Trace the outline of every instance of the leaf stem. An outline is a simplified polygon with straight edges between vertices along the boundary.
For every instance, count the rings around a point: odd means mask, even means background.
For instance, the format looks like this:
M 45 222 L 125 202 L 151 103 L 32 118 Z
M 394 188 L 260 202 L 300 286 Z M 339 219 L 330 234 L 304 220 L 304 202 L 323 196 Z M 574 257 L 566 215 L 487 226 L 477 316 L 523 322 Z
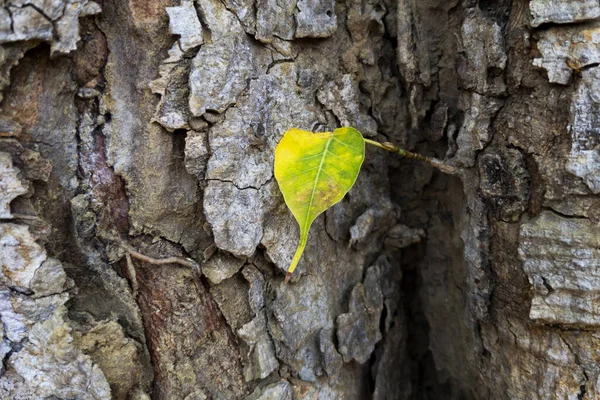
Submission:
M 407 158 L 419 160 L 427 163 L 431 165 L 441 171 L 448 174 L 455 175 L 457 174 L 457 169 L 454 167 L 449 165 L 438 159 L 434 158 L 427 157 L 417 153 L 413 153 L 403 149 L 395 146 L 388 142 L 382 143 L 365 138 L 364 141 L 369 144 L 374 146 L 379 147 L 388 151 L 396 153 L 402 157 Z
M 286 276 L 284 280 L 284 283 L 288 283 L 296 267 L 300 260 L 305 247 L 307 243 L 308 236 L 307 234 L 305 235 L 301 235 L 299 244 L 296 252 L 288 270 Z

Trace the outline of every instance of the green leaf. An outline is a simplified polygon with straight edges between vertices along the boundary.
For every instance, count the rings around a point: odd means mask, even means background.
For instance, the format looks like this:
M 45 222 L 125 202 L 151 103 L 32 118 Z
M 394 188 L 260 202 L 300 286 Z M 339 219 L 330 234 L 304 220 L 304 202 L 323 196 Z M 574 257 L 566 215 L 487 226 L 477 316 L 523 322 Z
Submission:
M 294 128 L 287 131 L 276 148 L 275 157 L 274 174 L 287 205 L 292 212 L 300 227 L 300 239 L 298 247 L 285 279 L 286 283 L 299 262 L 307 242 L 310 226 L 317 216 L 342 199 L 355 183 L 364 159 L 365 142 L 360 132 L 353 128 L 345 127 L 330 132 L 314 133 Z

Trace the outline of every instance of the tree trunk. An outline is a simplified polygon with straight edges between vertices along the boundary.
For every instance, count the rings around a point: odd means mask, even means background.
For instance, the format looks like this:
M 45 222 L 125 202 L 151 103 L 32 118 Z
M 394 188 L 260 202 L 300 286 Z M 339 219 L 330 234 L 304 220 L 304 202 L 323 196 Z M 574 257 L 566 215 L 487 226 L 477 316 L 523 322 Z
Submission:
M 57 0 L 25 2 L 4 0 L 0 13 L 0 295 L 1 339 L 0 397 L 10 399 L 50 398 L 67 399 L 597 399 L 600 359 L 598 355 L 600 239 L 600 51 L 598 45 L 600 9 L 596 1 L 548 1 L 267 0 Z M 447 176 L 422 163 L 400 159 L 371 147 L 356 185 L 343 200 L 315 221 L 305 253 L 290 284 L 282 283 L 300 233 L 273 179 L 273 152 L 280 138 L 289 127 L 322 132 L 349 124 L 366 136 L 442 159 L 459 169 L 457 176 Z M 155 264 L 137 254 L 156 258 L 181 257 L 199 265 Z

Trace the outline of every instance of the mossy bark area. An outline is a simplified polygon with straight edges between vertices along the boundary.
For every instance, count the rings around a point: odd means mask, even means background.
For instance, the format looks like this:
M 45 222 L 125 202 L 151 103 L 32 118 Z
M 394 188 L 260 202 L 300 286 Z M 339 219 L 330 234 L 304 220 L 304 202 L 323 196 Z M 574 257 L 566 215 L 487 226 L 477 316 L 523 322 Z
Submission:
M 34 6 L 13 1 L 0 11 L 0 163 L 0 317 L 2 321 L 0 398 L 231 399 L 594 399 L 600 367 L 595 352 L 599 322 L 597 307 L 600 215 L 599 102 L 598 4 L 591 1 L 438 1 L 375 0 L 365 1 L 299 0 L 282 4 L 263 1 L 52 1 Z M 356 184 L 343 201 L 315 220 L 303 257 L 289 285 L 282 283 L 299 238 L 298 227 L 285 205 L 273 176 L 273 150 L 287 128 L 329 132 L 340 125 L 356 127 L 366 138 L 442 160 L 459 174 L 451 175 L 371 146 Z M 193 259 L 199 270 L 178 264 L 158 265 L 127 255 L 127 247 L 153 258 L 179 257 Z

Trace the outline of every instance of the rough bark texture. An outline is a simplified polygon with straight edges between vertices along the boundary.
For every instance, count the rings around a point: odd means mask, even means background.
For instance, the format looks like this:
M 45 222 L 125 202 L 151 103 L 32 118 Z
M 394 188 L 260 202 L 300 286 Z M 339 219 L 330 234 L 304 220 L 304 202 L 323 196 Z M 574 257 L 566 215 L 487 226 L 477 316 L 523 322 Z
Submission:
M 408 399 L 599 399 L 600 249 L 600 8 L 596 1 L 374 0 L 102 0 L 4 0 L 0 9 L 0 213 L 0 397 L 10 399 Z M 359 180 L 345 199 L 315 221 L 307 249 L 291 284 L 283 285 L 283 276 L 295 250 L 299 231 L 273 180 L 273 150 L 286 129 L 331 130 L 340 125 L 353 125 L 365 135 L 445 159 L 462 171 L 456 178 L 369 147 Z M 187 256 L 200 264 L 198 271 L 178 265 L 155 265 L 128 257 L 122 242 L 151 257 Z

